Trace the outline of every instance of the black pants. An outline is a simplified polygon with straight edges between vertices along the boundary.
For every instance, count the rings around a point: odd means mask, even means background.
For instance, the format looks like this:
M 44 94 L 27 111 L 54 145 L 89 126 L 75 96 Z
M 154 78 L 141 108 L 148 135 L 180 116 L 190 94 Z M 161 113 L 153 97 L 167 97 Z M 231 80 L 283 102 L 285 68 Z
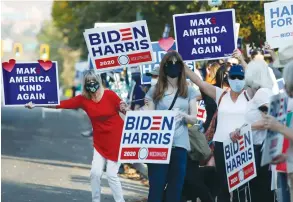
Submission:
M 186 174 L 184 186 L 183 188 L 182 197 L 182 201 L 192 200 L 192 202 L 196 202 L 198 197 L 199 199 L 200 197 L 201 202 L 213 202 L 215 201 L 215 197 L 213 197 L 211 191 L 212 187 L 208 187 L 206 183 L 207 181 L 212 183 L 213 185 L 214 181 L 215 172 L 214 168 L 199 168 L 199 163 L 200 162 L 191 160 L 188 155 Z
M 273 191 L 271 191 L 271 183 L 272 173 L 269 169 L 269 165 L 263 166 L 264 167 L 260 167 L 262 154 L 261 150 L 262 146 L 260 145 L 254 145 L 255 160 L 256 164 L 257 176 L 249 182 L 249 184 L 251 195 L 251 202 L 274 202 L 275 196 Z
M 227 177 L 226 173 L 225 162 L 224 156 L 223 143 L 219 142 L 215 142 L 214 154 L 216 167 L 217 175 L 217 179 L 218 180 L 214 181 L 219 183 L 219 192 L 217 195 L 217 202 L 230 202 L 230 195 L 228 187 Z M 245 194 L 246 196 L 245 190 L 246 186 L 244 185 L 233 191 L 233 202 L 245 202 Z

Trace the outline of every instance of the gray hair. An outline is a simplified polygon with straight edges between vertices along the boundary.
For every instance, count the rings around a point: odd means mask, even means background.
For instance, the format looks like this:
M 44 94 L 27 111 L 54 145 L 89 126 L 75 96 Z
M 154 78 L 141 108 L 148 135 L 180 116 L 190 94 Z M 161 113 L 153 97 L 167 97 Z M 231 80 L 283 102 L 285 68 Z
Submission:
M 254 89 L 263 88 L 267 88 L 272 89 L 274 84 L 272 76 L 270 73 L 270 71 L 269 67 L 265 61 L 261 60 L 252 60 L 248 65 L 248 67 L 245 73 L 245 80 L 246 86 L 248 86 Z
M 93 71 L 95 70 L 87 70 L 84 72 L 83 79 L 83 86 L 82 95 L 88 99 L 91 99 L 91 94 L 86 90 L 85 85 L 87 82 L 91 81 L 95 81 L 99 82 L 100 86 L 100 88 L 104 87 L 102 85 L 102 81 L 100 75 L 97 74 Z
M 286 87 L 286 89 L 288 93 L 288 94 L 292 94 L 293 92 L 293 60 L 286 65 L 285 66 L 283 72 L 283 76 Z

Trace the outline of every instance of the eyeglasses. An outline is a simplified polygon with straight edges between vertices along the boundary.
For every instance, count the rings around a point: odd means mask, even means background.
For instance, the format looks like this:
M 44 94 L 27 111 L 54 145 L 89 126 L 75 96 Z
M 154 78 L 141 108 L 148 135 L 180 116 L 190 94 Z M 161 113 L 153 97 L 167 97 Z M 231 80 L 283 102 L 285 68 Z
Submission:
M 232 80 L 238 79 L 239 80 L 243 80 L 244 78 L 244 76 L 238 75 L 235 75 L 228 77 Z

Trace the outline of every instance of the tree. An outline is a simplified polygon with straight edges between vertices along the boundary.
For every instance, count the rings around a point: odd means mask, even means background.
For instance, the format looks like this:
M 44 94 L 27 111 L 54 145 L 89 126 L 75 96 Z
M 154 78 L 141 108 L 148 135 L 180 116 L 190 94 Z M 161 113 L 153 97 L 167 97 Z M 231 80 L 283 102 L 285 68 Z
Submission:
M 50 48 L 50 60 L 53 61 L 57 61 L 58 63 L 58 75 L 59 73 L 59 76 L 62 71 L 63 58 L 60 54 L 60 51 L 64 45 L 64 41 L 62 33 L 56 28 L 52 22 L 53 21 L 45 21 L 42 26 L 42 27 L 37 35 L 37 39 L 39 43 L 39 45 L 44 44 L 48 44 Z M 39 49 L 37 49 L 37 55 L 40 56 Z M 60 83 L 62 83 L 62 80 L 60 80 Z
M 252 45 L 253 43 L 258 47 L 262 46 L 265 41 L 265 30 L 264 7 L 264 1 L 224 1 L 222 5 L 221 6 L 222 9 L 226 8 L 233 8 L 235 9 L 236 17 L 236 22 L 240 23 L 240 27 L 239 36 L 243 37 L 244 41 L 242 42 Z
M 71 87 L 73 85 L 74 77 L 75 70 L 74 69 L 75 62 L 79 59 L 80 54 L 79 51 L 72 50 L 71 48 L 67 46 L 66 39 L 61 31 L 55 26 L 54 25 L 52 21 L 45 21 L 40 31 L 37 35 L 37 37 L 39 44 L 48 44 L 50 48 L 50 60 L 53 61 L 57 61 L 58 63 L 58 69 L 59 79 L 60 85 L 63 85 L 67 87 Z M 39 49 L 37 49 L 38 53 L 39 56 Z
M 164 29 L 165 24 L 168 23 L 172 26 L 172 15 L 175 13 L 180 13 L 198 11 L 202 5 L 207 5 L 203 1 L 197 2 L 188 2 L 176 1 L 172 2 L 164 1 L 155 1 L 151 2 L 147 1 L 140 2 L 132 1 L 109 1 L 107 2 L 103 1 L 81 2 L 65 2 L 55 1 L 52 10 L 52 16 L 56 26 L 62 30 L 63 34 L 67 37 L 69 46 L 75 49 L 81 48 L 83 58 L 86 58 L 88 53 L 83 35 L 83 31 L 93 27 L 95 22 L 130 22 L 135 21 L 137 12 L 140 12 L 143 17 L 147 22 L 152 42 L 160 39 Z M 173 29 L 170 33 L 173 35 Z
M 139 12 L 147 22 L 152 41 L 156 41 L 160 39 L 162 35 L 164 27 L 166 23 L 173 25 L 173 15 L 175 14 L 197 12 L 210 9 L 206 1 L 121 1 L 94 1 L 90 2 L 86 1 L 80 1 L 68 2 L 54 1 L 52 12 L 53 19 L 57 27 L 61 30 L 68 41 L 68 45 L 74 49 L 81 49 L 82 58 L 86 58 L 88 53 L 83 35 L 84 30 L 93 27 L 95 22 L 130 22 L 135 21 L 137 12 Z M 231 8 L 235 8 L 237 22 L 241 23 L 240 35 L 244 37 L 245 42 L 249 42 L 257 44 L 264 41 L 265 36 L 264 31 L 264 16 L 263 2 L 247 1 L 240 2 L 234 1 L 225 1 L 219 9 Z M 170 35 L 174 37 L 173 29 L 171 29 Z

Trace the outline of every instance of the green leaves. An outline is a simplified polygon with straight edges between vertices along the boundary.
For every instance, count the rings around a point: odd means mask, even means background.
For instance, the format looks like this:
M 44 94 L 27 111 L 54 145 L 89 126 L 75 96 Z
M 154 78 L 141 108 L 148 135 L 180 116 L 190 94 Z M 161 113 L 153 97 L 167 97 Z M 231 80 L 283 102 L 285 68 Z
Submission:
M 139 12 L 147 22 L 152 41 L 158 41 L 161 37 L 166 23 L 171 24 L 171 29 L 170 36 L 174 36 L 173 29 L 173 15 L 175 14 L 197 12 L 211 9 L 208 5 L 207 1 L 74 1 L 70 2 L 64 1 L 54 1 L 52 12 L 52 16 L 55 24 L 68 40 L 68 46 L 74 49 L 82 49 L 82 58 L 86 58 L 88 53 L 83 35 L 83 31 L 93 27 L 95 22 L 129 22 L 136 21 L 137 16 L 137 12 Z M 251 40 L 258 45 L 260 40 L 264 41 L 265 36 L 263 19 L 258 17 L 258 15 L 264 16 L 263 6 L 263 2 L 247 1 L 224 1 L 220 9 L 231 8 L 235 8 L 236 12 L 236 21 L 241 23 L 241 34 L 245 33 L 244 38 L 245 42 L 251 42 Z

